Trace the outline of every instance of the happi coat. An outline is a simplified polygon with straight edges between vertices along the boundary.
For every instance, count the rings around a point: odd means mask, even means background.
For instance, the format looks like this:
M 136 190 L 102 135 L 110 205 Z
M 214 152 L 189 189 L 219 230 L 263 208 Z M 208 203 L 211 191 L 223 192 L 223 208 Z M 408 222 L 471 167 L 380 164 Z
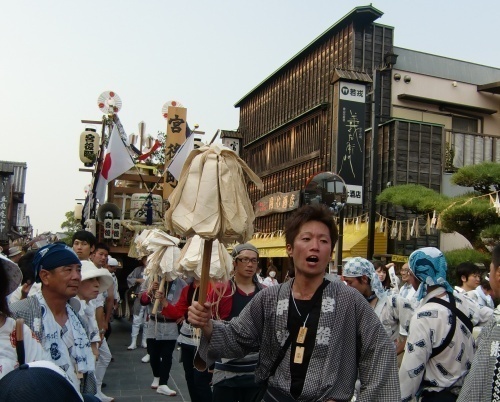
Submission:
M 472 401 L 481 402 L 487 402 L 500 400 L 500 307 L 497 307 L 494 312 L 494 316 L 483 329 L 477 341 L 478 347 L 472 365 L 461 390 L 457 402 L 468 402 Z
M 425 390 L 433 392 L 438 392 L 447 389 L 457 395 L 471 366 L 476 346 L 472 334 L 460 319 L 456 317 L 456 329 L 450 345 L 438 355 L 431 358 L 433 348 L 439 347 L 443 342 L 451 328 L 450 318 L 451 312 L 447 307 L 428 301 L 434 297 L 438 297 L 446 291 L 443 287 L 438 287 L 430 292 L 422 299 L 411 320 L 404 356 L 399 373 L 401 386 L 402 401 L 412 401 L 418 392 Z M 493 311 L 486 307 L 480 307 L 464 294 L 453 293 L 457 308 L 463 312 L 471 321 L 474 326 L 484 324 L 491 318 Z M 449 301 L 447 294 L 443 299 Z
M 309 365 L 303 389 L 298 401 L 303 402 L 324 401 L 331 399 L 338 401 L 348 401 L 352 398 L 359 369 L 361 388 L 357 402 L 383 402 L 400 401 L 400 393 L 396 357 L 393 347 L 380 321 L 371 307 L 360 293 L 339 281 L 329 282 L 323 291 L 320 315 L 314 349 Z M 260 351 L 260 358 L 255 372 L 256 380 L 262 382 L 268 378 L 271 369 L 288 334 L 287 323 L 292 280 L 277 286 L 264 289 L 258 293 L 239 315 L 228 322 L 222 321 L 213 321 L 213 331 L 210 341 L 202 337 L 199 351 L 200 355 L 210 366 L 219 357 L 233 358 L 242 357 L 253 351 Z M 291 379 L 290 368 L 291 352 L 289 347 L 274 376 L 269 379 L 269 387 L 274 387 L 290 397 Z

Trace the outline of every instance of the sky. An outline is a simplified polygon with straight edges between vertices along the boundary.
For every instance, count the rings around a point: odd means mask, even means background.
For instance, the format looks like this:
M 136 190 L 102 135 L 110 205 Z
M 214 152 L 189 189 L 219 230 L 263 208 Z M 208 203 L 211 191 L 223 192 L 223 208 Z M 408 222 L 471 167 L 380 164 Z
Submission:
M 28 167 L 25 202 L 35 232 L 58 231 L 67 211 L 73 210 L 77 199 L 85 198 L 84 188 L 91 180 L 90 173 L 78 172 L 84 167 L 79 158 L 79 136 L 86 126 L 81 120 L 101 120 L 102 115 L 96 103 L 101 92 L 112 90 L 119 95 L 123 104 L 119 116 L 127 134 L 138 133 L 138 122 L 146 122 L 146 133 L 153 135 L 167 128 L 160 109 L 167 101 L 176 100 L 186 107 L 189 126 L 198 125 L 208 143 L 218 129 L 233 130 L 238 128 L 239 112 L 233 105 L 288 60 L 355 7 L 370 4 L 361 1 L 339 0 L 190 0 L 180 1 L 158 0 L 88 0 L 79 2 L 63 0 L 0 0 L 0 160 L 26 162 Z M 375 22 L 395 27 L 395 46 L 402 47 L 500 68 L 500 54 L 498 42 L 498 17 L 500 13 L 500 0 L 480 0 L 473 2 L 462 0 L 378 0 L 371 4 L 385 14 Z

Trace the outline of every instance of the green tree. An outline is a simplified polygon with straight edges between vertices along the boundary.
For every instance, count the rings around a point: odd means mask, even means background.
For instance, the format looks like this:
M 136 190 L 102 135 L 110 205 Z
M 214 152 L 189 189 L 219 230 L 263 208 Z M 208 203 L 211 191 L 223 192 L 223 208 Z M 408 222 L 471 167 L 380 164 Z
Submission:
M 74 215 L 74 211 L 69 211 L 65 213 L 66 221 L 65 221 L 61 224 L 61 228 L 65 231 L 63 233 L 67 236 L 63 239 L 67 244 L 71 246 L 71 242 L 73 234 L 78 230 L 82 230 L 82 226 L 80 220 L 77 220 Z
M 493 191 L 500 191 L 500 163 L 488 162 L 484 162 L 480 164 L 467 166 L 461 168 L 451 176 L 451 182 L 457 185 L 467 187 L 473 187 L 474 190 L 482 194 L 488 194 Z
M 480 196 L 491 193 L 494 189 L 498 191 L 500 180 L 500 163 L 488 163 L 460 168 L 452 177 L 452 182 L 461 186 L 473 187 L 475 191 L 461 196 L 449 198 L 423 186 L 414 184 L 389 187 L 382 192 L 377 198 L 377 203 L 386 203 L 401 207 L 416 214 L 425 214 L 435 210 L 440 214 L 441 230 L 448 233 L 456 232 L 464 236 L 472 245 L 475 249 L 486 252 L 487 248 L 483 240 L 487 232 L 491 243 L 491 234 L 496 232 L 487 230 L 490 226 L 500 224 L 500 218 L 489 202 L 489 198 Z
M 439 211 L 445 208 L 449 203 L 449 198 L 433 190 L 421 185 L 411 184 L 404 185 L 392 186 L 382 191 L 382 193 L 378 195 L 376 201 L 380 204 L 386 203 L 401 207 L 415 214 L 423 214 L 430 213 L 435 210 Z

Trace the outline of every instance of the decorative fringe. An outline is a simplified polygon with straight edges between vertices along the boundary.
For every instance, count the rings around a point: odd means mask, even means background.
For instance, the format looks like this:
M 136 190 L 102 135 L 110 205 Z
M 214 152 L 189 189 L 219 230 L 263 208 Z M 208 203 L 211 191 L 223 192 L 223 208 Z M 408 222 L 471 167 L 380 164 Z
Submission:
M 426 231 L 426 235 L 430 235 L 431 233 L 431 219 L 429 213 L 427 216 Z
M 495 202 L 494 200 L 493 206 L 495 209 L 498 216 L 500 216 L 500 203 L 499 194 L 497 191 L 496 195 Z
M 397 236 L 398 241 L 401 241 L 402 239 L 402 222 L 399 222 L 398 238 Z
M 392 224 L 390 238 L 392 239 L 396 238 L 398 233 L 397 228 L 397 223 L 395 222 Z

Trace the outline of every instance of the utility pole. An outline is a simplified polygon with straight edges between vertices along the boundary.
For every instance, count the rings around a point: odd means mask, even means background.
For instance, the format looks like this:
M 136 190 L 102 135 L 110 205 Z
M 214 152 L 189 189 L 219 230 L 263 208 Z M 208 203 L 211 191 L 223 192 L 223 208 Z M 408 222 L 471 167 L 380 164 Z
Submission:
M 368 260 L 373 259 L 375 238 L 376 203 L 378 171 L 378 133 L 380 106 L 380 98 L 381 92 L 380 85 L 381 73 L 380 69 L 375 69 L 373 73 L 373 83 L 371 109 L 371 131 L 372 135 L 371 141 L 370 164 L 370 201 L 368 234 L 367 257 Z

